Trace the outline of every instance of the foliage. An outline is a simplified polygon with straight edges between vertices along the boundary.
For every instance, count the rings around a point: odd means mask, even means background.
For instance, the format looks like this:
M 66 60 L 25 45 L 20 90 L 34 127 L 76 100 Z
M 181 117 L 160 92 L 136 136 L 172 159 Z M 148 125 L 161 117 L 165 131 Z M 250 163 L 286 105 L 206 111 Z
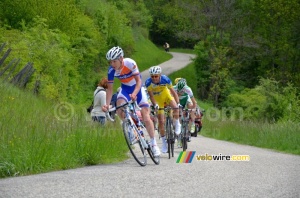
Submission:
M 299 112 L 300 110 L 299 95 L 296 88 L 290 84 L 285 87 L 281 87 L 277 81 L 269 79 L 261 79 L 259 85 L 252 89 L 245 89 L 240 93 L 236 93 L 230 94 L 224 104 L 228 107 L 240 107 L 244 109 L 243 117 L 246 119 L 255 119 L 260 120 L 264 119 L 270 122 L 286 121 L 293 122 L 297 122 L 300 120 L 300 116 Z
M 198 79 L 200 98 L 213 99 L 216 106 L 219 106 L 228 93 L 241 90 L 245 87 L 252 88 L 259 84 L 259 78 L 273 78 L 281 84 L 285 86 L 292 82 L 296 87 L 300 87 L 299 63 L 300 56 L 299 45 L 300 17 L 300 6 L 299 1 L 293 0 L 288 3 L 283 0 L 279 0 L 273 1 L 269 0 L 249 1 L 240 0 L 234 1 L 216 1 L 178 0 L 164 1 L 160 0 L 150 1 L 145 0 L 145 4 L 149 7 L 153 16 L 154 22 L 150 30 L 150 37 L 158 46 L 167 40 L 173 47 L 184 46 L 195 47 L 197 55 L 195 62 Z M 219 80 L 215 73 L 211 72 L 211 67 L 216 66 L 221 54 L 215 52 L 219 48 L 228 49 L 226 57 L 230 65 L 223 64 L 224 67 L 231 66 L 228 69 L 228 79 L 233 79 L 224 82 L 224 74 L 223 70 L 218 76 L 223 75 Z
M 21 29 L 21 21 L 25 21 L 25 23 L 30 23 L 38 16 L 47 19 L 47 23 L 50 29 L 59 29 L 65 33 L 72 34 L 74 25 L 76 27 L 76 21 L 74 20 L 78 14 L 78 10 L 75 5 L 73 0 L 51 0 L 47 1 L 31 0 L 17 0 L 13 1 L 7 0 L 2 0 L 0 6 L 2 8 L 0 13 L 0 17 L 5 21 L 6 25 L 12 28 L 17 29 Z

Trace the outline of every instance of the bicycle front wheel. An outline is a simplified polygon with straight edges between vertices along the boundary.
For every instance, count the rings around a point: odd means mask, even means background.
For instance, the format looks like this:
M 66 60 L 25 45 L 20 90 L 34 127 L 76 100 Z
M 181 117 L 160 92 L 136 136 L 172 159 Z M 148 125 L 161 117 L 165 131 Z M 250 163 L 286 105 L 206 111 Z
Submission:
M 153 152 L 152 152 L 150 143 L 147 141 L 148 147 L 148 149 L 147 150 L 150 157 L 155 164 L 158 165 L 160 164 L 160 156 L 154 156 Z
M 186 127 L 188 127 L 186 123 L 185 122 L 183 128 L 182 141 L 182 145 L 183 151 L 186 151 L 187 149 L 187 140 L 188 136 L 187 138 L 188 132 L 188 128 Z
M 166 122 L 166 132 L 167 136 L 168 150 L 169 159 L 172 157 L 170 156 L 174 157 L 174 133 L 172 127 L 172 125 L 170 117 L 167 117 Z
M 138 135 L 135 133 L 137 133 L 134 128 L 130 125 L 129 121 L 124 121 L 122 125 L 123 129 L 124 136 L 129 149 L 132 155 L 139 165 L 144 166 L 146 166 L 147 162 L 146 154 L 145 149 L 142 144 L 140 140 Z M 131 137 L 132 133 L 136 138 L 132 143 L 131 139 L 132 139 Z M 129 135 L 130 133 L 131 135 Z

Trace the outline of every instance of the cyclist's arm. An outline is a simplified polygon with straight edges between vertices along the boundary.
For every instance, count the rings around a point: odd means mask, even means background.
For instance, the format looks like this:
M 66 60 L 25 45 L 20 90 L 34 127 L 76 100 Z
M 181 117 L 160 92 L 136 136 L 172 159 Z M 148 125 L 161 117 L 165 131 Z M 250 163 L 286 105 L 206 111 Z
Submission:
M 191 98 L 193 105 L 192 107 L 194 110 L 197 106 L 197 100 L 196 102 L 195 97 L 193 97 Z
M 106 105 L 109 105 L 113 94 L 113 83 L 108 83 L 107 85 L 108 87 L 106 91 Z
M 179 104 L 179 99 L 178 95 L 174 89 L 173 87 L 169 87 L 169 89 L 174 98 L 176 103 Z
M 140 90 L 142 85 L 142 81 L 140 77 L 140 75 L 138 75 L 134 76 L 134 77 L 136 81 L 135 89 L 134 90 L 131 95 L 132 97 L 132 99 L 136 99 L 136 96 Z
M 149 97 L 151 102 L 154 107 L 156 103 L 157 104 L 154 98 L 153 92 L 148 90 Z

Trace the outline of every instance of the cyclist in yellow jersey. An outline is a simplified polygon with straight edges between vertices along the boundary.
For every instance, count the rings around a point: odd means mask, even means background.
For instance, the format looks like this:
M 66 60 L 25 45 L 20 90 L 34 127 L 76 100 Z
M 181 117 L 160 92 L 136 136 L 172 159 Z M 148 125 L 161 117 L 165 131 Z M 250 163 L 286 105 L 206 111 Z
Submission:
M 162 72 L 161 67 L 157 66 L 154 66 L 149 69 L 150 77 L 145 81 L 145 85 L 147 89 L 150 99 L 155 108 L 164 108 L 165 105 L 169 105 L 170 107 L 175 108 L 173 112 L 174 118 L 175 132 L 178 136 L 179 135 L 181 131 L 181 125 L 179 121 L 179 111 L 178 106 L 180 105 L 179 103 L 179 99 L 177 94 L 174 90 L 172 85 L 172 81 L 165 75 L 162 75 L 161 72 Z M 158 126 L 160 133 L 162 141 L 162 152 L 165 153 L 167 152 L 167 145 L 165 137 L 164 120 L 164 111 L 159 109 L 158 114 L 158 122 L 159 122 Z

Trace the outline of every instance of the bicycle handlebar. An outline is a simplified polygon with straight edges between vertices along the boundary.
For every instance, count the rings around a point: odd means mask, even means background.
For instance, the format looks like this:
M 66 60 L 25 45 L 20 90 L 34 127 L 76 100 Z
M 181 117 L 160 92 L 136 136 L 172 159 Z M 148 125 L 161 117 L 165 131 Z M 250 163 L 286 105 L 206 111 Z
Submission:
M 136 109 L 141 110 L 141 108 L 137 105 L 136 101 L 131 100 L 127 102 L 116 107 L 113 107 L 109 109 L 109 110 L 105 112 L 106 117 L 111 121 L 114 122 L 115 120 L 110 116 L 109 112 L 112 112 L 118 110 L 118 109 L 126 106 L 130 104 L 134 104 L 134 108 L 138 108 Z

